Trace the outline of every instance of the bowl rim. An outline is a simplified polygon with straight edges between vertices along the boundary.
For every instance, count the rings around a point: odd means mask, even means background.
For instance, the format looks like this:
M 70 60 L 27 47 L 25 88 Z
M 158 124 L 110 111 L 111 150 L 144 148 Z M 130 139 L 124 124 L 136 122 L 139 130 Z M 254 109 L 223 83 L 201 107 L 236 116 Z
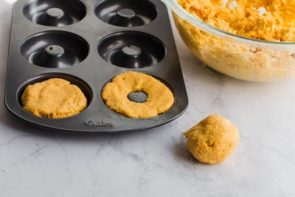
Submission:
M 225 37 L 239 41 L 244 43 L 258 45 L 268 46 L 285 47 L 293 47 L 295 46 L 295 42 L 280 42 L 263 40 L 257 39 L 249 38 L 231 33 L 224 31 L 206 23 L 190 13 L 181 6 L 177 1 L 178 0 L 161 0 L 161 1 L 168 6 L 173 12 L 186 21 L 192 24 L 193 25 L 198 27 L 204 31 L 206 31 L 212 34 L 216 35 L 220 37 Z

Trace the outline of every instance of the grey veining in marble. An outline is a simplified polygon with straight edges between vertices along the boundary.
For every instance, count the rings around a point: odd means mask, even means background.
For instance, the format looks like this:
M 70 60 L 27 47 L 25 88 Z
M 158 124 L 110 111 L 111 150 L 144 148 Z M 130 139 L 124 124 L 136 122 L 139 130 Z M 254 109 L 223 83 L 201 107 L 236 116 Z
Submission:
M 249 83 L 235 80 L 221 75 L 203 66 L 193 56 L 185 46 L 175 31 L 175 35 L 190 101 L 190 105 L 184 115 L 175 121 L 161 127 L 141 132 L 123 133 L 116 135 L 72 135 L 55 133 L 27 125 L 15 118 L 6 111 L 3 101 L 7 54 L 12 4 L 12 0 L 0 0 L 0 110 L 0 197 L 36 196 L 49 197 L 95 197 L 99 196 L 106 197 L 160 197 L 167 196 L 171 197 L 222 196 L 232 197 L 243 196 L 254 196 L 283 197 L 295 196 L 294 184 L 295 180 L 295 118 L 295 79 L 278 83 L 266 84 Z M 241 136 L 241 143 L 236 153 L 221 165 L 207 166 L 195 162 L 185 149 L 182 133 L 204 117 L 212 113 L 220 113 L 228 117 L 239 127 Z

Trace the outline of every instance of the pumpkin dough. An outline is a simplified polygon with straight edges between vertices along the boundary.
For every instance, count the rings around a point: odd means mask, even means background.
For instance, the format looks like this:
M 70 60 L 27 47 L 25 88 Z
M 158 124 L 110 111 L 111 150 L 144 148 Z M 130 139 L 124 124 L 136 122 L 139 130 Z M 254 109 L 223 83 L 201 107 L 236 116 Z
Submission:
M 117 112 L 128 117 L 133 118 L 143 118 L 143 119 L 155 117 L 165 112 L 170 109 L 174 102 L 174 98 L 173 94 L 168 87 L 166 87 L 163 83 L 151 76 L 143 73 L 133 71 L 129 71 L 118 75 L 110 82 L 105 86 L 102 92 L 102 97 L 108 107 Z M 147 99 L 144 103 L 134 102 L 128 99 L 128 95 L 133 92 L 145 92 L 147 95 Z
M 236 148 L 238 144 L 240 139 L 239 135 L 238 130 L 229 120 L 225 118 L 220 115 L 211 115 L 196 125 L 185 133 L 187 140 L 187 146 L 192 155 L 199 161 L 203 163 L 210 164 L 216 164 L 221 162 L 225 160 Z
M 21 99 L 24 109 L 36 116 L 39 117 L 58 119 L 59 118 L 65 118 L 73 116 L 78 114 L 82 111 L 87 107 L 87 100 L 85 96 L 82 91 L 78 87 L 63 79 L 53 78 L 48 80 L 30 85 L 25 89 Z
M 279 41 L 295 42 L 295 19 L 294 15 L 295 9 L 295 0 L 178 0 L 179 4 L 190 13 L 207 23 L 221 30 L 245 37 L 270 41 Z

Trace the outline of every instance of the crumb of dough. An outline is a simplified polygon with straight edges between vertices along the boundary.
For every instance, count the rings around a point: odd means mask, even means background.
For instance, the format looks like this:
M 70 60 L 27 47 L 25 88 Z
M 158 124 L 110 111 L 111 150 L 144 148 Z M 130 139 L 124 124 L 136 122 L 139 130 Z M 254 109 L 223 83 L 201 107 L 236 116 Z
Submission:
M 194 158 L 203 163 L 210 164 L 215 164 L 220 163 L 226 159 L 227 159 L 230 154 L 235 150 L 240 140 L 238 129 L 232 124 L 230 120 L 227 119 L 220 115 L 215 114 L 208 117 L 200 122 L 184 134 L 187 139 L 187 147 L 190 152 Z
M 24 109 L 29 112 L 38 117 L 57 119 L 62 118 L 66 118 L 71 117 L 78 114 L 82 111 L 87 107 L 87 99 L 83 93 L 78 86 L 72 84 L 68 81 L 58 78 L 53 78 L 48 80 L 30 85 L 25 89 L 23 94 L 21 98 Z

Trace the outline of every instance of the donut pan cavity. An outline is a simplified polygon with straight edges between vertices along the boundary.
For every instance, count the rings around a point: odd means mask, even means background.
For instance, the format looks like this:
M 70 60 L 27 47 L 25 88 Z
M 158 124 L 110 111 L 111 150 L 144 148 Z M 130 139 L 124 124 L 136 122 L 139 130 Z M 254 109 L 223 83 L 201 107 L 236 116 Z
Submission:
M 66 131 L 91 132 L 113 132 L 137 130 L 152 128 L 169 122 L 180 116 L 188 106 L 188 100 L 181 69 L 171 29 L 167 10 L 164 4 L 157 0 L 140 0 L 136 1 L 130 0 L 82 0 L 19 0 L 14 5 L 11 30 L 10 46 L 6 80 L 5 103 L 8 110 L 18 117 L 36 125 L 53 129 Z M 132 119 L 116 113 L 107 107 L 101 97 L 102 90 L 106 83 L 119 74 L 131 70 L 145 73 L 154 76 L 167 85 L 174 94 L 175 102 L 169 111 L 154 118 L 146 119 Z M 23 109 L 20 98 L 24 90 L 28 85 L 51 78 L 63 78 L 78 86 L 84 93 L 88 101 L 88 107 L 81 113 L 73 117 L 62 119 L 48 119 L 35 117 Z M 134 92 L 127 95 L 130 100 L 136 102 L 145 102 L 148 96 L 145 92 Z

